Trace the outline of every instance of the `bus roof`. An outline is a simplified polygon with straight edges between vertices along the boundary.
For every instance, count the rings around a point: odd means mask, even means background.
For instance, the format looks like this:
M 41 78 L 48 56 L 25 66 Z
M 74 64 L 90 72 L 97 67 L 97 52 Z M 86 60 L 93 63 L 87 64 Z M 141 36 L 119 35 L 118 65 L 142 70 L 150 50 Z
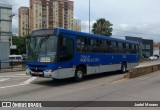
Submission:
M 136 44 L 140 44 L 138 42 L 134 41 L 120 39 L 111 37 L 107 36 L 109 37 L 95 34 L 91 34 L 83 32 L 79 32 L 72 30 L 65 29 L 61 28 L 48 28 L 46 29 L 41 29 L 33 31 L 33 32 L 37 31 L 48 30 L 54 30 L 52 29 L 57 30 L 57 33 L 61 33 L 60 32 L 69 34 L 74 35 L 84 36 L 97 38 L 111 40 L 111 41 L 115 41 L 127 43 L 131 43 L 134 44 L 132 43 Z
M 59 32 L 66 33 L 74 35 L 86 36 L 91 37 L 103 39 L 107 39 L 113 41 L 111 40 L 116 41 L 128 43 L 140 44 L 138 42 L 134 41 L 126 40 L 115 38 L 112 37 L 99 35 L 95 34 L 91 34 L 83 32 L 79 32 L 71 30 L 64 29 L 60 28 L 58 28 Z

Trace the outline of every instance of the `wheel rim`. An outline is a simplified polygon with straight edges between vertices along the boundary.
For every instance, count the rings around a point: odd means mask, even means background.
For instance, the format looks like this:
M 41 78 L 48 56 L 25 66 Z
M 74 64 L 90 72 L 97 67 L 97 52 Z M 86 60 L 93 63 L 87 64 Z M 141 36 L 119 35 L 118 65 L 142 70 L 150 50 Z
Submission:
M 77 73 L 77 77 L 80 78 L 84 77 L 83 76 L 83 72 L 82 71 L 78 71 Z

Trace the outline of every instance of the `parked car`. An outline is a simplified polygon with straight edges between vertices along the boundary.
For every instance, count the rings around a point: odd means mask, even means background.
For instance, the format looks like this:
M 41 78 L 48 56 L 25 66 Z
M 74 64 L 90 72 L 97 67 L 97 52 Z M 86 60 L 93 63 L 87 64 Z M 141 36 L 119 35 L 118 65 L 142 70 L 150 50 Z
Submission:
M 158 58 L 159 58 L 159 55 L 153 55 Z
M 27 54 L 22 54 L 23 60 L 26 60 L 27 58 Z
M 147 59 L 152 60 L 154 60 L 159 59 L 155 56 L 151 56 Z
M 22 55 L 9 55 L 9 58 L 10 62 L 22 62 L 23 60 L 23 59 Z

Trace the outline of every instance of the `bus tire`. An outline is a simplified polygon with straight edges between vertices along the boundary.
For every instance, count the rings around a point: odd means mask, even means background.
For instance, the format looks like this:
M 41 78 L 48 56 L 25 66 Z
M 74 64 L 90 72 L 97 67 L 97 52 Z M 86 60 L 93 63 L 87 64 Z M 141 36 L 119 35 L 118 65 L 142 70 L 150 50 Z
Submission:
M 79 82 L 83 80 L 84 76 L 84 69 L 82 67 L 78 67 L 75 72 L 75 74 L 74 79 Z
M 121 70 L 122 73 L 126 73 L 127 69 L 126 64 L 124 63 L 122 63 Z
M 58 79 L 52 78 L 53 81 L 56 82 L 60 81 L 60 79 Z

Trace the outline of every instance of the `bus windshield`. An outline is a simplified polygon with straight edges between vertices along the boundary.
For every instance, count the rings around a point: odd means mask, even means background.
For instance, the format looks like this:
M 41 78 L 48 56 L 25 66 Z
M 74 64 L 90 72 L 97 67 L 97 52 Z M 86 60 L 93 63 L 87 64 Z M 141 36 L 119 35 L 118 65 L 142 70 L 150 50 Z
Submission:
M 48 62 L 54 62 L 56 61 L 57 45 L 57 36 L 49 35 L 43 35 L 45 36 L 41 35 L 43 36 L 32 36 L 28 37 L 26 41 L 27 45 L 26 48 L 27 46 L 27 56 L 28 54 L 27 58 L 28 56 L 27 60 L 30 61 Z M 44 60 L 41 60 L 42 59 Z

